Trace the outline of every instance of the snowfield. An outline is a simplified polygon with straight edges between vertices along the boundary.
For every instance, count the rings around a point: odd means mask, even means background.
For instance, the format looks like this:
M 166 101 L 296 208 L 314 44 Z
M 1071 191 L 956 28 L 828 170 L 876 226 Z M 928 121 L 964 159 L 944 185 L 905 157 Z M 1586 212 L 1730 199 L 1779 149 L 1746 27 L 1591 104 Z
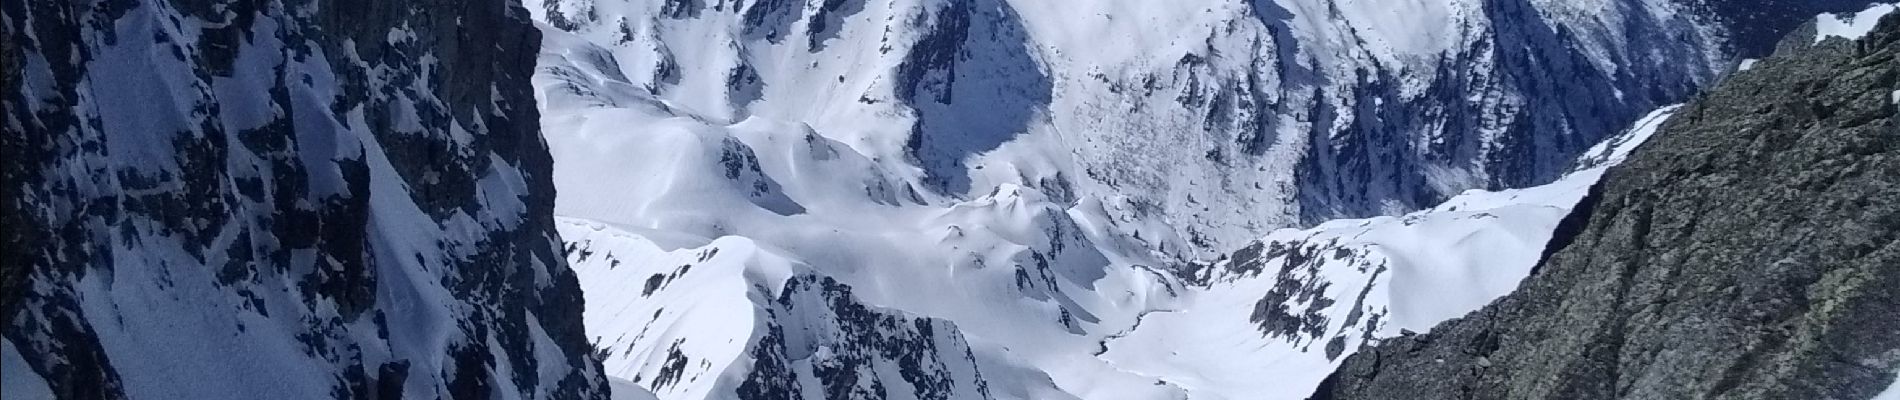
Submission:
M 1652 133 L 1672 108 L 1659 111 L 1632 130 L 1592 150 L 1571 174 L 1548 186 L 1499 192 L 1469 191 L 1436 208 L 1396 217 L 1333 221 L 1313 228 L 1280 230 L 1202 268 L 1151 235 L 1162 220 L 1117 218 L 1116 204 L 1085 193 L 1057 192 L 1005 182 L 964 199 L 928 190 L 917 170 L 863 145 L 851 145 L 806 124 L 753 115 L 738 118 L 698 113 L 683 102 L 656 98 L 625 78 L 608 48 L 550 29 L 537 78 L 545 130 L 556 161 L 557 207 L 566 254 L 586 290 L 588 334 L 606 357 L 606 372 L 666 399 L 722 399 L 776 393 L 812 398 L 855 392 L 881 398 L 1128 399 L 1179 398 L 1304 398 L 1340 357 L 1367 340 L 1427 329 L 1439 321 L 1459 316 L 1511 290 L 1536 260 L 1552 229 L 1602 172 Z
M 1512 292 L 1595 200 L 1598 181 L 1660 131 L 1686 100 L 1728 73 L 1780 65 L 1740 59 L 1720 0 L 516 0 L 439 10 L 431 3 L 387 2 L 360 10 L 321 2 L 19 1 L 0 8 L 9 45 L 6 132 L 20 132 L 25 185 L 3 205 L 26 204 L 20 237 L 45 243 L 23 271 L 0 354 L 4 398 L 471 398 L 1037 400 L 1302 400 L 1361 347 L 1429 331 Z M 1814 18 L 1814 43 L 1860 39 L 1900 5 Z M 1900 400 L 1899 383 L 1875 400 Z
M 567 255 L 586 291 L 588 329 L 611 375 L 670 400 L 756 397 L 971 399 L 1302 399 L 1358 346 L 1455 319 L 1512 290 L 1537 262 L 1551 233 L 1602 174 L 1655 132 L 1675 108 L 1661 108 L 1736 64 L 1715 50 L 1710 29 L 1668 2 L 1536 1 L 1511 6 L 1464 0 L 1334 1 L 1088 1 L 930 0 L 719 3 L 627 0 L 544 0 L 527 4 L 547 33 L 535 82 L 560 194 L 556 206 Z M 1555 85 L 1513 79 L 1551 74 L 1578 77 Z
M 808 127 L 753 118 L 730 124 L 679 114 L 662 103 L 634 98 L 591 98 L 616 84 L 587 61 L 588 48 L 562 50 L 550 45 L 537 80 L 544 97 L 544 120 L 555 159 L 562 234 L 588 297 L 590 334 L 608 354 L 607 373 L 641 384 L 665 398 L 725 398 L 739 389 L 759 358 L 751 356 L 772 329 L 797 331 L 823 322 L 775 319 L 770 304 L 802 277 L 837 282 L 851 291 L 843 300 L 895 319 L 934 318 L 931 356 L 996 373 L 950 379 L 955 394 L 972 397 L 1047 398 L 1065 393 L 1057 383 L 1113 389 L 1104 382 L 1143 382 L 1138 377 L 1121 375 L 1090 355 L 1107 334 L 1127 329 L 1138 311 L 1155 308 L 1181 285 L 1153 266 L 1165 265 L 1148 247 L 1110 221 L 1103 204 L 1090 198 L 1063 203 L 1036 189 L 1008 185 L 966 201 L 913 190 L 910 183 L 853 148 L 816 134 Z M 675 352 L 688 361 L 685 378 L 674 379 L 662 370 Z M 904 373 L 873 374 L 894 394 Z M 798 362 L 821 352 L 815 347 L 794 351 Z M 562 104 L 613 104 L 622 106 L 563 109 Z M 835 337 L 797 343 L 817 347 L 842 340 Z M 825 387 L 810 381 L 803 388 Z
M 578 130 L 591 123 L 632 129 L 634 122 L 657 122 L 645 135 L 602 139 L 575 148 L 618 152 L 612 141 L 640 141 L 667 148 L 744 142 L 761 160 L 794 147 L 760 145 L 760 140 L 803 141 L 810 135 L 814 151 L 837 151 L 841 158 L 794 162 L 769 178 L 742 198 L 677 199 L 657 195 L 626 206 L 661 207 L 672 201 L 739 201 L 768 207 L 669 208 L 690 214 L 713 210 L 800 215 L 801 207 L 832 207 L 820 198 L 867 193 L 885 203 L 947 204 L 977 199 L 1007 186 L 1034 189 L 1064 207 L 1091 200 L 1142 245 L 1174 257 L 1211 258 L 1280 228 L 1314 225 L 1332 219 L 1399 215 L 1431 207 L 1467 190 L 1535 186 L 1559 179 L 1576 155 L 1658 106 L 1678 102 L 1733 66 L 1711 26 L 1667 0 L 1487 2 L 1476 0 L 1323 1 L 1315 0 L 1103 0 L 1079 2 L 1003 0 L 789 1 L 534 0 L 524 3 L 550 34 L 546 50 L 567 62 L 543 62 L 541 81 L 569 94 L 544 97 L 551 134 L 603 136 Z M 682 171 L 676 181 L 627 181 L 612 190 L 683 193 L 669 185 L 711 185 Z M 624 199 L 590 193 L 569 198 L 570 207 L 604 209 Z M 662 159 L 628 157 L 611 161 L 621 168 L 692 167 Z M 637 115 L 582 120 L 569 114 L 597 106 Z M 844 176 L 822 179 L 798 178 L 819 169 Z M 667 153 L 667 157 L 707 157 L 704 152 Z M 568 183 L 562 191 L 601 191 Z M 814 167 L 825 162 L 857 166 Z
M 1655 111 L 1631 129 L 1596 147 L 1578 161 L 1579 169 L 1550 185 L 1498 192 L 1470 191 L 1432 209 L 1397 217 L 1332 221 L 1309 230 L 1280 230 L 1196 272 L 1195 285 L 1173 311 L 1148 314 L 1133 332 L 1108 343 L 1104 358 L 1121 368 L 1180 386 L 1194 399 L 1304 399 L 1348 355 L 1367 342 L 1412 332 L 1426 332 L 1440 322 L 1465 315 L 1512 291 L 1538 261 L 1555 228 L 1604 172 L 1649 138 L 1676 110 L 1674 106 Z

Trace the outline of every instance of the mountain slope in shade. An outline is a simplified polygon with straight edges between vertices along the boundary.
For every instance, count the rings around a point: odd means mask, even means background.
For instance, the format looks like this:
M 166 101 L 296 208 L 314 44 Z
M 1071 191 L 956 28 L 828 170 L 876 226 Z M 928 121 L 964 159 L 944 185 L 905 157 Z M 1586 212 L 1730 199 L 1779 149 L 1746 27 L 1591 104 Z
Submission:
M 608 389 L 583 333 L 580 287 L 561 256 L 554 228 L 551 168 L 528 81 L 539 36 L 524 10 L 509 1 L 316 2 L 78 1 L 9 1 L 0 6 L 5 48 L 4 139 L 5 213 L 5 339 L 0 348 L 4 397 L 97 399 L 606 398 Z

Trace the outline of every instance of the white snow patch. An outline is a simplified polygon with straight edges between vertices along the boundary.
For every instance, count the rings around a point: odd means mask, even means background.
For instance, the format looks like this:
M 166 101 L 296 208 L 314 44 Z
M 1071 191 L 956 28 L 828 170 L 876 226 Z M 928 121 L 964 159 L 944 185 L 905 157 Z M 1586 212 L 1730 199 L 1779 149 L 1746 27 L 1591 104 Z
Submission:
M 1452 49 L 1461 33 L 1460 29 L 1466 14 L 1476 11 L 1467 1 L 1453 0 L 1339 0 L 1332 5 L 1340 15 L 1346 18 L 1360 37 L 1385 51 L 1399 55 L 1413 62 L 1429 62 L 1434 57 Z
M 14 347 L 11 340 L 0 339 L 0 396 L 10 400 L 50 400 L 56 398 L 47 383 L 38 373 L 34 372 Z
M 1870 33 L 1880 19 L 1896 10 L 1897 6 L 1893 4 L 1877 4 L 1865 10 L 1856 13 L 1826 14 L 1817 17 L 1815 44 L 1832 37 L 1838 37 L 1850 40 L 1857 40 Z
M 1637 121 L 1631 128 L 1623 133 L 1605 140 L 1591 148 L 1578 158 L 1577 164 L 1569 174 L 1585 174 L 1594 170 L 1598 173 L 1609 166 L 1621 163 L 1642 144 L 1658 132 L 1682 105 L 1671 105 L 1653 111 Z

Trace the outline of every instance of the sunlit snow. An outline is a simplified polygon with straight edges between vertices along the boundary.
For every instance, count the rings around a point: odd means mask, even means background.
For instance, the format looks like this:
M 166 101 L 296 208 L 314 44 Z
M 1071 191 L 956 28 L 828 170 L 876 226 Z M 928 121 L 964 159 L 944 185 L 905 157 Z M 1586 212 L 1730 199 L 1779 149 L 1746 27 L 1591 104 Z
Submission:
M 1871 32 L 1881 18 L 1891 13 L 1900 7 L 1894 4 L 1877 4 L 1867 9 L 1856 13 L 1826 14 L 1817 17 L 1816 22 L 1817 33 L 1814 41 L 1818 43 L 1827 39 L 1836 37 L 1851 40 L 1859 39 Z
M 916 174 L 881 163 L 873 148 L 845 144 L 808 126 L 754 115 L 733 122 L 704 117 L 631 87 L 593 43 L 550 31 L 537 79 L 547 135 L 555 157 L 561 231 L 587 297 L 589 335 L 606 354 L 607 372 L 670 399 L 727 398 L 757 360 L 749 355 L 781 317 L 768 316 L 787 281 L 797 276 L 827 276 L 851 286 L 853 298 L 884 314 L 946 320 L 965 339 L 990 393 L 999 398 L 1301 398 L 1328 373 L 1340 354 L 1327 355 L 1326 342 L 1263 336 L 1248 319 L 1279 265 L 1258 276 L 1224 276 L 1199 286 L 1169 270 L 1182 262 L 1152 252 L 1130 223 L 1110 217 L 1109 203 L 1087 196 L 1066 201 L 1039 190 L 1006 183 L 970 199 L 947 198 L 915 187 Z M 1307 278 L 1333 285 L 1322 295 L 1343 304 L 1321 308 L 1335 321 L 1322 339 L 1349 335 L 1343 349 L 1461 315 L 1512 289 L 1534 262 L 1552 227 L 1606 167 L 1620 161 L 1667 117 L 1667 108 L 1578 161 L 1585 168 L 1550 186 L 1500 192 L 1472 191 L 1434 209 L 1405 216 L 1331 222 L 1313 229 L 1276 231 L 1262 241 L 1325 242 L 1327 254 L 1358 253 Z M 801 339 L 816 346 L 791 357 L 830 357 L 826 338 Z M 1383 317 L 1343 327 L 1352 313 Z M 673 358 L 684 358 L 688 367 L 668 372 Z M 939 355 L 953 369 L 962 354 Z M 978 395 L 966 387 L 957 396 Z

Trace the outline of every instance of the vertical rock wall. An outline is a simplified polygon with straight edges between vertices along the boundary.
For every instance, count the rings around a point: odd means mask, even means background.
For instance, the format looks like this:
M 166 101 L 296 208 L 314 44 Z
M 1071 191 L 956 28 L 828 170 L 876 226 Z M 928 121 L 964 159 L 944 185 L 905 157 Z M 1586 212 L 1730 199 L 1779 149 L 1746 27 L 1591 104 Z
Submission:
M 551 161 L 540 135 L 529 81 L 540 36 L 523 10 L 511 1 L 78 0 L 7 2 L 0 6 L 5 39 L 4 197 L 5 355 L 9 382 L 39 380 L 59 398 L 602 398 L 607 390 L 582 329 L 579 287 L 559 254 L 552 218 Z

